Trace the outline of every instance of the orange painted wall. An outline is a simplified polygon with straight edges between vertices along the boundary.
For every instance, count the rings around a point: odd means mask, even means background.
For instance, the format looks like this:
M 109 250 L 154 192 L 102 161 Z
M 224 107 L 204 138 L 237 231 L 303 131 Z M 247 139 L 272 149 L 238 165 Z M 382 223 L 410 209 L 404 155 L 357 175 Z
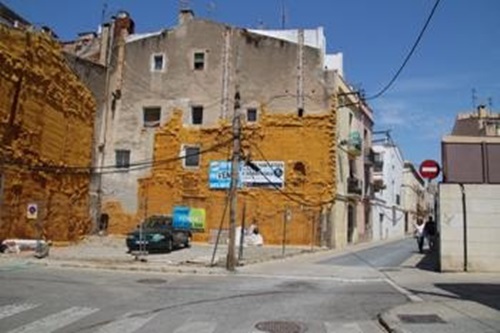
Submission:
M 59 44 L 42 33 L 34 33 L 8 28 L 0 25 L 0 137 L 1 141 L 0 170 L 3 180 L 0 205 L 0 238 L 33 238 L 38 236 L 40 231 L 45 238 L 53 240 L 75 240 L 89 231 L 91 227 L 88 202 L 93 124 L 96 106 L 95 101 L 89 90 L 82 84 L 67 65 L 61 52 Z M 39 212 L 37 220 L 28 220 L 26 211 L 28 203 L 37 203 Z M 70 166 L 81 166 L 87 169 L 66 168 Z
M 321 202 L 331 201 L 336 195 L 335 180 L 335 133 L 336 119 L 334 110 L 326 110 L 322 114 L 305 115 L 302 119 L 293 114 L 272 114 L 261 108 L 258 124 L 243 125 L 243 140 L 242 145 L 244 153 L 257 161 L 268 160 L 285 162 L 285 187 L 281 192 L 275 189 L 243 189 L 238 192 L 238 225 L 243 217 L 243 206 L 246 206 L 245 220 L 248 225 L 255 218 L 266 244 L 281 244 L 283 238 L 284 210 L 287 206 L 292 212 L 292 220 L 287 226 L 287 244 L 308 244 L 319 237 L 317 233 Z M 227 199 L 227 191 L 208 189 L 209 162 L 229 159 L 232 146 L 231 123 L 221 123 L 218 127 L 197 129 L 186 127 L 182 124 L 182 111 L 175 111 L 167 124 L 158 130 L 155 138 L 154 157 L 156 164 L 153 168 L 150 176 L 140 180 L 139 192 L 140 208 L 135 216 L 124 214 L 120 204 L 114 200 L 106 202 L 103 209 L 111 215 L 110 232 L 121 233 L 129 231 L 142 217 L 156 213 L 170 214 L 174 205 L 185 205 L 206 210 L 206 232 L 194 235 L 197 241 L 210 241 L 223 220 L 222 228 L 228 228 L 228 209 L 223 217 Z M 217 149 L 202 154 L 200 169 L 184 170 L 181 160 L 176 160 L 183 144 L 199 145 L 204 150 L 220 144 Z M 293 169 L 297 162 L 305 164 L 305 175 Z M 307 202 L 315 207 L 308 207 L 297 202 Z

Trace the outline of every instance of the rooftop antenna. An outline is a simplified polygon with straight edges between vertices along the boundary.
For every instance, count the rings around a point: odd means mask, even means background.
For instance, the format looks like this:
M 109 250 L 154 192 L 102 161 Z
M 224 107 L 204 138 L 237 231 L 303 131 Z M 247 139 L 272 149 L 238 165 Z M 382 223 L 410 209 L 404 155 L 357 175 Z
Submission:
M 179 0 L 179 8 L 181 11 L 185 10 L 189 10 L 190 8 L 190 0 Z
M 476 89 L 474 87 L 472 90 L 472 110 L 475 110 L 476 109 L 477 101 Z
M 209 1 L 207 5 L 207 15 L 208 17 L 212 17 L 216 9 L 216 5 L 215 1 Z
M 285 29 L 287 17 L 286 16 L 286 11 L 285 0 L 282 0 L 281 3 L 281 27 L 283 30 Z

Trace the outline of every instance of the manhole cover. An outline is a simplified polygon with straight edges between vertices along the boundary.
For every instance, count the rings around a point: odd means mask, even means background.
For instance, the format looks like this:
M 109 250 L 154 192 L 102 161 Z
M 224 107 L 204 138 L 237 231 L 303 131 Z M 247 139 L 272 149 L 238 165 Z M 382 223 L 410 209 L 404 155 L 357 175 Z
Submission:
M 433 314 L 410 315 L 401 314 L 402 315 L 398 315 L 399 319 L 403 322 L 406 323 L 425 324 L 446 323 L 444 320 L 437 315 Z
M 296 322 L 286 321 L 267 321 L 265 322 L 260 322 L 255 325 L 255 329 L 256 328 L 261 331 L 271 333 L 301 333 L 306 331 L 305 326 L 301 324 Z
M 148 278 L 150 279 L 141 279 L 137 281 L 138 283 L 149 284 L 161 284 L 166 282 L 166 280 L 162 279 Z

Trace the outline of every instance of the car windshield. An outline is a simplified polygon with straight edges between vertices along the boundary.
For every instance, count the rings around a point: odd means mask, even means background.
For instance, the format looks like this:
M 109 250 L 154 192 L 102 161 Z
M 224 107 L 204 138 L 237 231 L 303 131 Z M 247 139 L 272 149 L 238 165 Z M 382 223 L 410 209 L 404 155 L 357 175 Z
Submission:
M 149 229 L 162 228 L 166 227 L 172 224 L 172 218 L 168 216 L 153 216 L 148 218 L 147 218 L 145 222 L 143 224 L 143 228 Z

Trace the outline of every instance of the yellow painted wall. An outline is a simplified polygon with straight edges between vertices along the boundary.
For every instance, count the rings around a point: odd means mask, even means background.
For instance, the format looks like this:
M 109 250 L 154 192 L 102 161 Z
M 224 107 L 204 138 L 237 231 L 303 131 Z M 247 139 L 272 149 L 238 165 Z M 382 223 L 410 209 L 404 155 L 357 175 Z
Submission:
M 65 62 L 59 44 L 42 33 L 32 33 L 0 26 L 0 129 L 1 149 L 0 172 L 3 176 L 3 188 L 0 204 L 0 238 L 14 237 L 21 238 L 37 238 L 39 230 L 49 240 L 76 240 L 91 229 L 88 195 L 90 178 L 89 170 L 62 169 L 69 166 L 90 167 L 94 116 L 96 107 L 95 101 L 90 92 L 78 79 Z M 38 220 L 28 220 L 26 211 L 28 203 L 36 203 L 39 209 Z M 37 224 L 43 227 L 38 229 Z
M 287 243 L 308 245 L 314 239 L 318 239 L 318 225 L 321 202 L 331 201 L 336 195 L 335 180 L 335 134 L 336 118 L 334 110 L 325 110 L 323 114 L 307 115 L 301 118 L 293 114 L 271 114 L 262 108 L 258 123 L 250 125 L 243 125 L 243 151 L 254 160 L 285 161 L 285 187 L 282 193 L 275 189 L 243 189 L 239 191 L 238 210 L 238 225 L 242 219 L 244 205 L 246 209 L 245 217 L 247 225 L 255 219 L 267 244 L 281 244 L 283 237 L 284 208 L 289 207 L 292 212 L 292 220 L 287 226 Z M 214 231 L 219 228 L 227 203 L 227 191 L 208 189 L 209 162 L 229 159 L 232 146 L 232 132 L 230 124 L 223 123 L 213 128 L 192 129 L 183 125 L 181 111 L 175 111 L 167 124 L 158 130 L 155 138 L 154 155 L 156 163 L 149 177 L 140 180 L 139 193 L 140 208 L 135 216 L 125 214 L 119 202 L 111 200 L 103 204 L 104 210 L 110 214 L 110 233 L 123 233 L 129 231 L 142 217 L 156 213 L 170 214 L 174 205 L 185 205 L 206 210 L 206 232 L 195 235 L 195 241 L 210 241 Z M 221 148 L 202 154 L 200 168 L 195 170 L 184 170 L 181 160 L 175 160 L 181 150 L 182 144 L 200 145 L 202 151 L 221 143 Z M 301 162 L 306 166 L 306 174 L 302 175 L 294 170 L 294 164 Z M 222 227 L 228 228 L 228 209 Z M 300 202 L 310 203 L 313 207 L 300 204 Z

